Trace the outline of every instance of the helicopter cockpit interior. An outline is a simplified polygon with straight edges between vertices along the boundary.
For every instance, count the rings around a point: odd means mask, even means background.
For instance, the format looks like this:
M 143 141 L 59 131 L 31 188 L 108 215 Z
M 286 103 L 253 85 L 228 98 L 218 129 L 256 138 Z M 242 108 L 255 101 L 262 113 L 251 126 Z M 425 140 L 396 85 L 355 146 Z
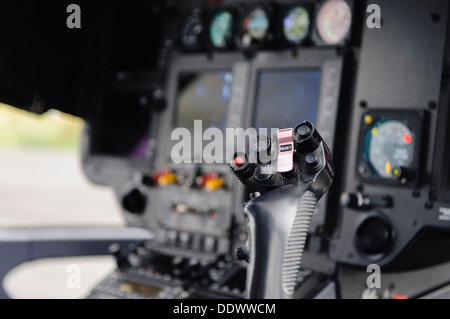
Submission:
M 369 298 L 450 298 L 450 81 L 450 6 L 447 0 L 186 0 L 140 0 L 31 2 L 3 1 L 0 5 L 0 40 L 6 50 L 0 52 L 0 102 L 40 114 L 53 107 L 85 120 L 80 156 L 84 173 L 90 182 L 112 188 L 128 226 L 118 232 L 72 230 L 65 232 L 0 229 L 0 278 L 22 262 L 47 257 L 94 255 L 113 255 L 118 267 L 88 294 L 91 299 L 118 298 L 176 299 L 269 297 L 301 299 L 316 298 L 350 299 Z M 265 219 L 243 212 L 257 206 L 248 204 L 276 193 L 283 202 L 292 195 L 285 186 L 295 180 L 317 190 L 302 248 L 301 260 L 292 276 L 286 264 L 274 265 L 279 253 L 298 255 L 288 235 L 295 222 L 277 221 L 288 206 L 269 204 L 263 208 L 273 214 Z M 247 155 L 238 155 L 231 144 L 250 128 L 256 130 L 277 128 L 273 136 L 258 139 L 277 156 L 278 171 L 264 174 L 265 163 L 247 167 Z M 368 286 L 371 266 L 381 271 L 381 285 Z M 281 295 L 259 294 L 254 291 L 274 288 L 279 271 Z M 312 200 L 307 190 L 298 203 L 297 212 Z M 328 178 L 313 174 L 318 160 Z M 5 290 L 0 287 L 0 297 L 9 298 Z M 286 235 L 282 227 L 283 222 L 289 224 Z M 314 143 L 302 135 L 311 133 Z M 276 240 L 286 237 L 284 244 Z

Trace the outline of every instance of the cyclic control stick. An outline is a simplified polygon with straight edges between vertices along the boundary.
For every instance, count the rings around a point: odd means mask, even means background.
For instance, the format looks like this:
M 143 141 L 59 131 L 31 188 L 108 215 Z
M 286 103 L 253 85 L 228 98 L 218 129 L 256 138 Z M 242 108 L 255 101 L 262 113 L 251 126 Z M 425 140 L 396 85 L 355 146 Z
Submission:
M 248 261 L 246 292 L 246 298 L 265 298 L 284 299 L 293 297 L 298 273 L 311 218 L 317 202 L 332 184 L 334 176 L 330 151 L 313 125 L 306 121 L 291 129 L 279 130 L 270 137 L 258 136 L 256 141 L 250 144 L 249 150 L 244 154 L 236 153 L 230 165 L 237 177 L 254 192 L 244 207 L 244 216 L 247 223 L 248 238 L 244 247 L 237 248 L 237 257 Z

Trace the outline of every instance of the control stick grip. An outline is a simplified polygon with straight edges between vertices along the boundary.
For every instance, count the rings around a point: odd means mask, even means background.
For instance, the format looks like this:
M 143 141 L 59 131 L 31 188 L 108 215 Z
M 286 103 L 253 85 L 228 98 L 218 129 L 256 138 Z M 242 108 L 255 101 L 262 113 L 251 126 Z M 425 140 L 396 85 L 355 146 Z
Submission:
M 246 248 L 250 262 L 247 271 L 247 297 L 253 299 L 288 299 L 293 297 L 309 226 L 318 198 L 314 192 L 298 185 L 287 185 L 274 190 L 249 202 L 244 209 L 244 215 L 248 222 L 248 240 Z
M 268 163 L 259 163 L 248 164 L 246 155 L 236 155 L 230 165 L 240 180 L 252 190 L 261 190 L 265 194 L 253 193 L 250 197 L 250 201 L 244 206 L 244 216 L 247 223 L 248 240 L 244 247 L 237 249 L 237 257 L 248 261 L 246 289 L 246 297 L 253 299 L 288 299 L 293 297 L 311 219 L 318 201 L 331 185 L 334 177 L 330 152 L 320 135 L 310 122 L 302 122 L 294 129 L 279 130 L 276 141 L 279 152 L 276 160 L 278 164 Z M 262 178 L 259 173 L 262 168 L 271 168 L 269 178 Z

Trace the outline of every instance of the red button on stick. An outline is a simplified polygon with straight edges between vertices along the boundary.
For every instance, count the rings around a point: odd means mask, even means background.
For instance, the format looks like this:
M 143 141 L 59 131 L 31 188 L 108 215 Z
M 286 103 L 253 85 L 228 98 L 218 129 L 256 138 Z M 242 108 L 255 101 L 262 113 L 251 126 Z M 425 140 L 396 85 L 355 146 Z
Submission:
M 240 157 L 239 156 L 235 158 L 235 161 L 236 165 L 240 166 L 244 165 L 244 160 Z

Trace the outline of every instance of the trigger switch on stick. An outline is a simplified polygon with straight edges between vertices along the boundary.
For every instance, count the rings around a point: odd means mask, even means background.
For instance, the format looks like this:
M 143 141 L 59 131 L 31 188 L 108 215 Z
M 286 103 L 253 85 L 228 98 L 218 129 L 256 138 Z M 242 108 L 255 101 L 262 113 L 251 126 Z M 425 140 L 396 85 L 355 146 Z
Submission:
M 238 153 L 234 155 L 233 159 L 230 163 L 230 165 L 234 172 L 238 175 L 245 179 L 246 179 L 250 178 L 253 174 L 254 167 L 250 162 L 249 164 L 248 157 L 244 154 L 240 154 Z
M 255 170 L 255 175 L 254 173 L 255 178 L 258 182 L 267 184 L 268 186 L 274 179 L 274 171 L 273 167 L 269 164 L 260 164 Z

